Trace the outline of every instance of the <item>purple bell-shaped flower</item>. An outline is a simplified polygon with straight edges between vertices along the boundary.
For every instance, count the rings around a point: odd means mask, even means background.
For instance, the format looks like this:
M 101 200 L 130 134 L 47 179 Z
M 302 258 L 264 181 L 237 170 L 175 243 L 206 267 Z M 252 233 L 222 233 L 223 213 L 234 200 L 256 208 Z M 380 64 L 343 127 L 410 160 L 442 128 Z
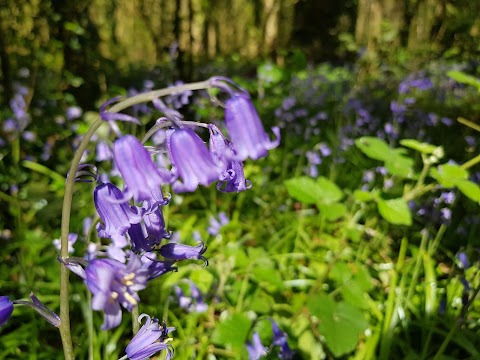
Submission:
M 137 138 L 131 135 L 127 135 L 120 138 L 115 141 L 113 150 L 115 162 L 126 184 L 126 199 L 133 197 L 136 202 L 141 202 L 146 201 L 148 205 L 147 209 L 151 209 L 158 205 L 164 205 L 169 202 L 162 195 L 161 185 L 167 183 L 170 177 L 167 171 L 162 171 L 157 168 L 148 152 Z
M 175 192 L 190 192 L 195 191 L 199 184 L 206 186 L 219 179 L 220 175 L 220 170 L 214 161 L 207 147 L 200 137 L 192 129 L 182 128 L 180 129 L 169 129 L 167 132 L 167 147 L 174 174 L 173 183 L 172 187 Z M 178 181 L 179 176 L 183 182 Z
M 98 235 L 101 237 L 110 238 L 120 247 L 126 245 L 126 241 L 124 238 L 125 233 L 131 226 L 131 224 L 137 224 L 142 220 L 142 216 L 141 212 L 136 212 L 127 202 L 121 203 L 118 202 L 125 197 L 122 191 L 112 184 L 109 183 L 98 185 L 94 191 L 94 199 L 95 207 L 103 223 L 99 227 Z
M 225 122 L 236 153 L 236 160 L 243 161 L 249 157 L 255 160 L 266 156 L 269 150 L 273 149 L 279 145 L 280 141 L 280 129 L 277 127 L 271 128 L 276 136 L 275 140 L 271 141 L 268 135 L 265 131 L 258 114 L 252 103 L 248 94 L 244 92 L 236 92 L 225 102 Z

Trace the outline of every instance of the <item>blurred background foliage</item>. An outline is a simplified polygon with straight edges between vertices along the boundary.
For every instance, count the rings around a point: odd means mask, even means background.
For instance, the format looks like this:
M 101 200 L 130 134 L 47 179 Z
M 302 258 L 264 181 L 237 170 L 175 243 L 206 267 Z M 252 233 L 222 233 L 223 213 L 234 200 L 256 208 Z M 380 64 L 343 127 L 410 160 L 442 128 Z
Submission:
M 289 342 L 301 359 L 340 358 L 367 359 L 479 359 L 480 316 L 478 294 L 480 290 L 478 202 L 480 173 L 471 161 L 478 155 L 479 88 L 480 1 L 466 0 L 85 0 L 0 0 L 0 247 L 0 294 L 19 299 L 33 291 L 53 310 L 58 310 L 58 265 L 52 240 L 58 237 L 64 181 L 78 141 L 98 115 L 99 104 L 111 97 L 207 78 L 212 75 L 228 75 L 251 93 L 266 128 L 274 124 L 282 127 L 282 144 L 265 159 L 245 164 L 246 177 L 254 183 L 252 191 L 224 196 L 211 187 L 184 196 L 176 194 L 165 212 L 169 226 L 188 242 L 198 230 L 208 246 L 209 268 L 190 263 L 142 293 L 142 310 L 166 319 L 178 328 L 174 342 L 177 359 L 245 357 L 245 343 L 255 329 L 266 340 L 272 337 L 268 317 L 276 319 L 289 336 Z M 114 333 L 100 332 L 101 313 L 90 314 L 88 293 L 79 279 L 72 280 L 72 325 L 78 359 L 119 359 L 131 336 L 127 318 Z M 16 310 L 0 336 L 0 359 L 62 359 L 61 346 L 57 331 L 30 312 Z M 209 312 L 186 316 L 171 293 L 173 284 L 184 286 L 185 276 L 198 284 L 209 304 Z M 74 197 L 71 231 L 81 234 L 83 220 L 95 213 L 92 201 L 93 185 L 79 184 Z M 197 94 L 178 107 L 189 118 L 203 122 L 224 117 L 205 94 Z M 444 185 L 449 180 L 428 171 L 449 161 L 450 170 L 468 164 L 472 171 L 454 179 L 474 192 Z M 143 124 L 141 128 L 124 127 L 136 135 L 155 123 L 155 112 L 138 106 L 130 110 Z M 217 236 L 207 233 L 208 223 L 222 210 L 232 219 Z M 95 231 L 91 230 L 76 244 L 76 253 L 83 254 Z M 85 159 L 109 170 L 104 161 L 96 159 L 93 143 Z M 113 136 L 105 126 L 94 141 L 111 143 Z M 438 145 L 444 153 L 437 164 L 427 163 Z M 13 129 L 6 122 L 27 114 L 24 124 Z M 457 254 L 461 251 L 469 255 L 471 266 L 460 264 Z M 382 156 L 395 154 L 400 166 L 390 166 Z M 424 179 L 431 190 L 412 195 L 412 189 L 422 189 Z M 459 116 L 468 119 L 469 127 L 457 122 Z M 95 348 L 87 350 L 86 335 Z M 371 154 L 372 143 L 380 147 Z M 410 139 L 408 147 L 400 140 Z
M 6 105 L 12 96 L 12 75 L 25 66 L 33 73 L 47 76 L 50 81 L 41 85 L 72 93 L 83 106 L 91 105 L 107 88 L 140 71 L 149 71 L 160 67 L 166 80 L 179 79 L 187 81 L 203 76 L 202 68 L 222 64 L 227 67 L 231 64 L 273 59 L 280 65 L 297 61 L 299 56 L 305 56 L 304 61 L 343 63 L 361 58 L 372 68 L 386 60 L 414 66 L 435 57 L 460 58 L 478 54 L 480 41 L 480 2 L 465 0 L 404 0 L 234 0 L 230 1 L 210 0 L 83 0 L 66 2 L 61 0 L 2 0 L 0 11 L 0 44 L 1 80 L 5 93 L 2 99 Z

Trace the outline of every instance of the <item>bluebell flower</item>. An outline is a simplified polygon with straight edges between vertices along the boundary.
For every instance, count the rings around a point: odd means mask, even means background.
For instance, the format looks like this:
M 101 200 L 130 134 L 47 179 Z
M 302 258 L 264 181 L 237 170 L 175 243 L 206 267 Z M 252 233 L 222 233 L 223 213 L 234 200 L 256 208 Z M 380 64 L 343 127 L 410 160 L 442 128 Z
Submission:
M 148 280 L 151 280 L 169 272 L 174 272 L 178 271 L 178 268 L 174 266 L 175 261 L 169 260 L 162 261 L 156 259 L 156 254 L 151 252 L 144 254 L 141 258 L 142 263 L 144 268 L 148 270 Z
M 195 191 L 199 184 L 206 186 L 219 179 L 220 175 L 220 169 L 214 161 L 207 147 L 200 137 L 191 129 L 184 128 L 180 129 L 169 129 L 167 132 L 167 147 L 174 174 L 172 187 L 175 192 L 190 192 Z M 181 178 L 182 182 L 177 179 Z
M 126 348 L 126 353 L 129 360 L 144 360 L 163 350 L 167 350 L 166 360 L 172 359 L 174 353 L 172 345 L 167 344 L 168 338 L 168 334 L 176 329 L 173 327 L 167 327 L 165 321 L 160 325 L 159 320 L 151 317 L 145 314 L 141 314 L 138 319 L 141 324 L 142 319 L 146 317 L 146 322 L 142 326 L 137 334 L 132 339 L 128 346 Z
M 236 160 L 243 161 L 249 157 L 255 160 L 266 156 L 269 150 L 276 148 L 280 142 L 280 129 L 277 127 L 272 128 L 277 140 L 271 141 L 268 135 L 265 131 L 258 114 L 253 105 L 248 94 L 244 92 L 238 92 L 233 94 L 225 103 L 225 122 L 236 153 Z
M 211 215 L 209 219 L 210 225 L 207 229 L 207 231 L 210 235 L 214 236 L 218 234 L 221 228 L 226 225 L 230 222 L 230 220 L 224 212 L 220 212 L 218 215 L 218 219 L 212 216 Z
M 165 98 L 165 102 L 170 105 L 172 105 L 175 109 L 179 109 L 185 105 L 189 104 L 189 97 L 193 95 L 193 92 L 190 90 L 186 90 L 178 93 L 173 93 L 169 95 L 169 96 Z M 172 86 L 179 86 L 184 84 L 184 82 L 182 81 L 176 81 Z
M 52 325 L 56 327 L 59 327 L 61 323 L 60 318 L 50 309 L 46 306 L 32 293 L 30 293 L 30 297 L 31 301 L 17 300 L 13 300 L 11 310 L 10 309 L 8 304 L 3 304 L 5 307 L 5 312 L 6 313 L 2 314 L 2 303 L 7 300 L 9 301 L 7 297 L 0 297 L 0 325 L 5 321 L 6 321 L 11 314 L 11 311 L 13 308 L 13 304 L 27 306 L 33 309 Z M 4 320 L 2 318 L 7 315 L 9 316 Z M 7 298 L 6 300 L 2 298 Z
M 165 230 L 165 226 L 162 213 L 159 207 L 154 211 L 144 215 L 145 228 L 140 224 L 133 224 L 127 232 L 130 238 L 132 247 L 132 251 L 137 252 L 145 251 L 150 253 L 154 248 L 154 247 L 160 244 L 163 238 L 169 238 L 171 234 Z
M 68 107 L 66 111 L 66 116 L 67 120 L 74 120 L 80 117 L 82 117 L 81 116 L 83 112 L 81 108 L 77 106 L 70 106 L 72 107 Z
M 236 192 L 236 193 L 250 189 L 252 186 L 252 182 L 245 179 L 244 171 L 242 162 L 236 161 L 229 161 L 226 171 L 221 175 L 218 182 L 216 187 L 218 191 L 225 192 Z
M 235 160 L 235 152 L 232 145 L 229 140 L 226 139 L 216 125 L 209 125 L 210 138 L 209 140 L 210 150 L 212 157 L 219 167 L 223 169 L 222 173 L 219 178 L 219 182 L 217 185 L 217 190 L 224 192 L 237 192 L 244 191 L 252 187 L 251 181 L 245 179 L 242 162 Z
M 180 308 L 188 310 L 190 309 L 190 305 L 192 304 L 192 300 L 190 297 L 186 296 L 182 289 L 177 285 L 176 284 L 173 288 L 175 294 L 177 298 Z
M 131 116 L 126 114 L 120 113 L 116 113 L 110 112 L 106 110 L 107 106 L 111 104 L 120 100 L 120 97 L 116 97 L 109 100 L 102 104 L 100 108 L 100 118 L 105 121 L 114 121 L 116 120 L 136 123 L 136 124 L 140 125 L 140 121 L 134 117 Z
M 174 286 L 174 291 L 176 296 L 178 300 L 179 306 L 189 312 L 202 313 L 208 311 L 208 305 L 204 302 L 202 293 L 192 280 L 186 280 L 189 284 L 190 288 L 190 296 L 185 295 L 182 289 L 177 285 Z
M 171 233 L 167 230 L 165 226 L 165 222 L 161 208 L 162 207 L 158 207 L 157 209 L 151 212 L 146 213 L 144 217 L 144 221 L 147 234 L 150 242 L 158 246 L 163 239 L 168 239 L 171 237 Z
M 138 224 L 142 219 L 142 215 L 139 211 L 135 211 L 127 202 L 119 203 L 115 202 L 124 199 L 124 195 L 120 189 L 110 183 L 98 185 L 94 191 L 94 199 L 95 207 L 103 223 L 99 225 L 98 230 L 99 237 L 110 238 L 121 247 L 126 246 L 126 241 L 124 237 L 125 233 L 131 226 L 131 224 Z
M 13 312 L 14 306 L 13 307 L 13 302 L 10 300 L 8 296 L 0 296 L 0 326 L 1 326 L 7 322 Z
M 125 182 L 126 186 L 126 191 L 125 198 L 128 199 L 132 197 L 137 202 L 141 202 L 145 201 L 148 204 L 147 209 L 152 209 L 159 205 L 164 205 L 168 203 L 168 198 L 164 198 L 161 188 L 161 186 L 169 181 L 169 175 L 166 171 L 162 171 L 156 167 L 150 155 L 138 139 L 131 135 L 126 135 L 116 140 L 114 144 L 113 149 L 115 163 Z
M 190 280 L 189 282 L 190 288 L 190 294 L 193 301 L 191 307 L 190 306 L 190 311 L 198 313 L 202 313 L 207 311 L 208 309 L 208 305 L 204 302 L 202 293 L 201 293 L 200 289 L 196 286 L 194 282 Z
M 457 254 L 457 257 L 460 263 L 460 267 L 463 269 L 467 269 L 470 267 L 470 263 L 467 255 L 465 252 L 461 252 Z
M 74 233 L 69 233 L 68 236 L 68 253 L 71 254 L 75 251 L 74 250 L 73 246 L 77 240 L 78 238 L 78 234 Z M 60 239 L 56 239 L 52 241 L 54 246 L 59 252 L 61 248 L 61 241 Z
M 61 321 L 58 315 L 56 314 L 39 300 L 33 293 L 30 293 L 30 298 L 32 302 L 29 306 L 33 308 L 35 310 L 46 320 L 51 324 L 56 327 L 60 327 Z M 22 302 L 23 305 L 27 305 L 26 303 Z
M 145 288 L 148 278 L 148 269 L 144 268 L 142 263 L 139 257 L 131 253 L 127 264 L 111 259 L 95 259 L 90 262 L 85 270 L 85 279 L 87 286 L 93 295 L 92 302 L 92 310 L 104 311 L 104 322 L 102 325 L 102 330 L 112 329 L 120 324 L 122 317 L 120 305 L 130 311 L 139 304 L 139 298 L 137 292 Z
M 276 322 L 272 319 L 270 319 L 273 333 L 274 337 L 272 342 L 274 346 L 279 346 L 279 359 L 284 360 L 288 360 L 293 359 L 294 353 L 290 348 L 287 341 L 287 334 L 280 330 Z
M 96 150 L 96 161 L 100 162 L 103 161 L 109 161 L 113 159 L 113 153 L 109 145 L 104 141 L 100 141 L 97 143 Z
M 174 243 L 169 243 L 163 246 L 159 249 L 159 253 L 165 258 L 177 261 L 186 260 L 203 260 L 207 266 L 209 261 L 203 256 L 207 249 L 202 241 L 196 246 L 191 246 L 182 244 Z
M 256 331 L 252 337 L 252 342 L 248 341 L 247 344 L 248 359 L 251 360 L 258 360 L 263 357 L 267 355 L 267 348 L 262 345 L 259 335 Z

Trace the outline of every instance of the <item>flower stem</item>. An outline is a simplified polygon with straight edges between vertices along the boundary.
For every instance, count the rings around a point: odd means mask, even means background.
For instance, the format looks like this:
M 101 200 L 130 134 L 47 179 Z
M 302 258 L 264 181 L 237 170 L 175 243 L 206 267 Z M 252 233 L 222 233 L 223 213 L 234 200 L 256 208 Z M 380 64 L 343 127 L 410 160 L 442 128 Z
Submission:
M 77 149 L 70 168 L 69 175 L 66 180 L 64 197 L 62 211 L 61 234 L 61 246 L 60 255 L 62 259 L 68 258 L 68 238 L 75 177 L 83 154 L 87 147 L 92 137 L 99 128 L 105 122 L 98 118 L 92 125 L 85 135 Z M 72 360 L 75 358 L 73 348 L 70 328 L 69 305 L 69 271 L 65 266 L 61 265 L 60 272 L 60 312 L 61 324 L 59 328 L 63 346 L 65 359 Z M 156 90 L 136 95 L 126 99 L 112 106 L 108 112 L 118 112 L 137 104 L 153 100 L 153 99 L 175 93 L 191 90 L 199 90 L 211 87 L 210 80 Z

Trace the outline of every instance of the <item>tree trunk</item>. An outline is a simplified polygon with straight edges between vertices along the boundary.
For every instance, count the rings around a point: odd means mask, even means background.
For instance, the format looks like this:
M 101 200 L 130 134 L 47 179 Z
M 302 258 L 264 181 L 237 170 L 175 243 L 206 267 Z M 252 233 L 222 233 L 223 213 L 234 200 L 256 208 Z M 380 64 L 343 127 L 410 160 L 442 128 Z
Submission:
M 11 73 L 11 66 L 9 57 L 6 46 L 5 40 L 6 36 L 5 35 L 5 31 L 2 18 L 0 18 L 0 61 L 2 77 L 3 95 L 3 102 L 6 107 L 8 107 L 10 101 L 13 96 L 12 84 Z

